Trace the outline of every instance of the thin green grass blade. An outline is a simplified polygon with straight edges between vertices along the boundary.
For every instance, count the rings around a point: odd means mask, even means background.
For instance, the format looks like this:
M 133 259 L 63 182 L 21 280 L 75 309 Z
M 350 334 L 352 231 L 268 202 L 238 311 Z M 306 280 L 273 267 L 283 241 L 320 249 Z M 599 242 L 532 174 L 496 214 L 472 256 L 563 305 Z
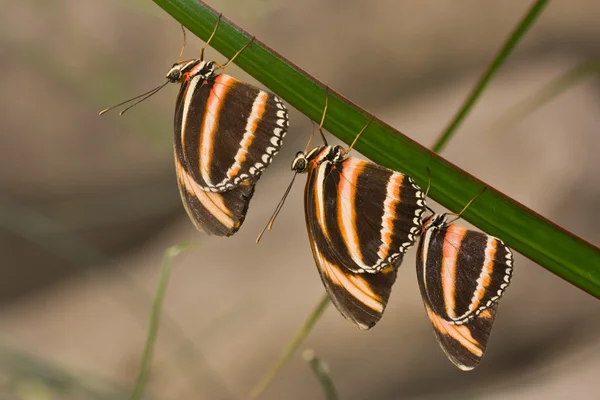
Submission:
M 250 397 L 252 399 L 257 399 L 269 385 L 282 367 L 291 357 L 296 351 L 311 331 L 329 303 L 329 298 L 326 294 L 318 304 L 293 339 L 283 351 L 277 360 L 273 363 L 255 387 L 251 390 Z
M 496 122 L 492 124 L 492 130 L 499 132 L 507 130 L 540 108 L 576 85 L 591 77 L 600 75 L 600 59 L 593 59 L 576 66 L 549 82 L 540 89 L 527 98 L 516 104 L 500 116 Z
M 479 81 L 475 86 L 463 105 L 437 140 L 432 148 L 434 152 L 439 153 L 445 146 L 451 137 L 473 107 L 476 102 L 487 86 L 491 79 L 499 69 L 523 36 L 529 30 L 548 2 L 548 0 L 536 0 L 520 22 L 509 36 L 496 56 L 485 71 Z
M 303 358 L 309 365 L 314 374 L 321 385 L 324 391 L 326 400 L 336 400 L 339 398 L 332 379 L 331 378 L 328 365 L 322 360 L 316 356 L 313 350 L 308 349 L 303 352 Z
M 146 313 L 147 305 L 154 302 L 152 295 L 139 285 L 127 274 L 122 271 L 117 263 L 100 250 L 75 233 L 71 231 L 61 223 L 34 209 L 5 197 L 0 196 L 0 230 L 4 230 L 24 239 L 58 257 L 87 275 L 93 278 L 103 275 L 104 269 L 95 266 L 111 266 L 113 273 L 118 274 L 120 283 L 125 286 L 127 290 L 121 290 L 112 292 L 116 300 L 131 317 L 137 322 L 146 325 L 147 321 L 142 319 L 140 311 Z M 227 393 L 228 397 L 232 397 L 225 381 L 218 373 L 210 368 L 206 368 L 206 359 L 201 348 L 189 338 L 183 328 L 175 318 L 164 311 L 163 316 L 163 330 L 188 348 L 190 354 L 196 362 L 196 370 L 203 365 L 206 373 L 222 393 Z M 189 368 L 180 373 L 188 372 Z
M 29 398 L 44 399 L 48 398 L 55 399 L 104 400 L 126 399 L 127 393 L 120 383 L 113 382 L 94 374 L 86 373 L 80 370 L 74 371 L 58 363 L 50 361 L 23 349 L 14 347 L 10 345 L 0 344 L 0 369 L 2 373 L 2 399 L 23 399 L 27 398 L 21 389 L 26 388 L 32 383 L 43 391 L 35 394 Z
M 158 333 L 165 295 L 171 270 L 173 259 L 182 251 L 196 245 L 193 243 L 182 243 L 166 249 L 164 256 L 159 281 L 156 292 L 151 313 L 147 339 L 142 357 L 140 369 L 130 400 L 139 400 L 143 393 L 147 383 L 151 367 L 156 342 Z
M 361 137 L 355 148 L 373 161 L 392 169 L 411 175 L 423 188 L 428 184 L 428 167 L 432 178 L 429 196 L 452 211 L 457 212 L 470 200 L 482 191 L 485 186 L 489 188 L 469 208 L 462 217 L 489 234 L 499 237 L 512 248 L 566 280 L 600 299 L 600 251 L 597 247 L 570 233 L 442 158 L 376 118 Z M 325 86 L 256 39 L 234 60 L 238 65 L 307 116 L 316 121 L 320 119 L 325 97 Z M 369 114 L 330 88 L 328 115 L 323 128 L 350 144 L 355 135 L 371 119 Z M 161 7 L 200 38 L 206 40 L 216 24 L 218 13 L 203 2 L 196 0 L 153 0 Z M 218 31 L 210 45 L 227 57 L 231 56 L 252 38 L 249 34 L 223 16 L 220 22 Z M 174 57 L 178 52 L 179 46 L 174 44 Z

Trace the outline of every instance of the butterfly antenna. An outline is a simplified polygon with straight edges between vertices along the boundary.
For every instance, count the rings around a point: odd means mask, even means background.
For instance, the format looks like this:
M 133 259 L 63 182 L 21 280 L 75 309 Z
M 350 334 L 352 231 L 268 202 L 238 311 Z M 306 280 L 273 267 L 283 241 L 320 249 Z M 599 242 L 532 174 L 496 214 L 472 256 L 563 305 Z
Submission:
M 200 60 L 203 61 L 204 59 L 204 54 L 205 50 L 209 45 L 214 36 L 215 35 L 219 25 L 222 16 L 221 12 L 218 16 L 217 21 L 213 30 L 213 31 L 206 42 L 205 43 L 201 50 L 200 56 Z
M 453 214 L 457 217 L 456 218 L 452 220 L 449 224 L 454 222 L 461 217 L 461 216 L 477 198 L 481 196 L 487 189 L 487 185 L 486 187 L 484 187 L 482 191 L 469 201 L 462 210 L 457 214 Z
M 350 146 L 346 151 L 346 155 L 347 154 L 351 151 L 361 135 L 368 127 L 373 121 L 375 118 L 375 116 L 373 114 L 371 118 L 369 121 L 361 130 L 356 136 Z
M 109 111 L 131 102 L 135 100 L 140 99 L 133 104 L 121 111 L 120 114 L 121 115 L 128 110 L 134 106 L 147 99 L 159 91 L 170 82 L 166 80 L 166 82 L 144 93 L 134 97 L 115 105 L 105 109 L 99 112 L 99 115 L 102 115 Z
M 298 173 L 295 173 L 282 198 L 278 204 L 273 214 L 265 226 L 256 239 L 256 243 L 259 243 L 263 235 L 267 230 L 271 230 L 274 223 L 285 202 L 287 197 L 290 192 L 296 177 Z

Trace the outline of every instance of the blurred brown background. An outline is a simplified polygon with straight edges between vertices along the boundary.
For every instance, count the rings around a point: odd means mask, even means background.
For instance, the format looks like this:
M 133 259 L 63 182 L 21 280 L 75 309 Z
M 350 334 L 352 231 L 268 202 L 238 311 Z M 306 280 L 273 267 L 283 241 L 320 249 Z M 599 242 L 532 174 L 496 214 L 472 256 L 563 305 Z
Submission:
M 145 338 L 148 314 L 164 250 L 187 239 L 201 244 L 176 258 L 147 397 L 159 399 L 242 399 L 310 313 L 323 291 L 307 241 L 302 206 L 303 179 L 296 185 L 274 228 L 258 246 L 253 243 L 290 179 L 289 163 L 296 151 L 303 148 L 310 128 L 307 118 L 294 111 L 285 147 L 261 180 L 242 231 L 228 240 L 208 237 L 195 231 L 185 216 L 178 197 L 172 159 L 172 115 L 177 88 L 174 84 L 121 118 L 115 113 L 98 118 L 99 110 L 158 85 L 179 53 L 181 38 L 180 26 L 149 0 L 25 1 L 3 3 L 0 18 L 0 272 L 0 397 L 4 399 L 74 399 L 125 398 L 136 376 Z M 406 258 L 384 319 L 370 333 L 358 332 L 330 307 L 305 344 L 330 364 L 331 374 L 343 399 L 529 399 L 598 398 L 600 366 L 600 303 L 519 255 L 516 260 L 515 278 L 502 303 L 484 362 L 473 372 L 463 373 L 449 363 L 436 343 L 417 290 L 413 251 Z M 461 1 L 256 0 L 252 1 L 220 0 L 210 4 L 320 79 L 426 146 L 432 144 L 529 3 L 515 0 L 500 2 Z M 552 1 L 443 154 L 459 166 L 594 244 L 600 243 L 600 159 L 600 86 L 597 78 L 588 79 L 523 118 L 506 124 L 508 113 L 562 73 L 600 54 L 600 5 L 596 0 Z M 322 399 L 320 387 L 298 354 L 264 394 L 264 399 Z M 202 42 L 192 39 L 185 54 L 196 57 Z M 233 66 L 228 73 L 250 79 Z M 224 59 L 209 49 L 207 56 Z

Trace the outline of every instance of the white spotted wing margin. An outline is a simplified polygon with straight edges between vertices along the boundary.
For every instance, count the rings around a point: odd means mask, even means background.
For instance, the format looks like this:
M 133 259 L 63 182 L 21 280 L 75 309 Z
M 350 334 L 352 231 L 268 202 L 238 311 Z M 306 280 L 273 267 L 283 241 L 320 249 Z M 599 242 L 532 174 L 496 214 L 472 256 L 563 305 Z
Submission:
M 308 178 L 305 191 L 305 210 L 308 233 L 315 260 L 324 284 L 334 304 L 343 315 L 361 329 L 369 329 L 379 321 L 387 304 L 396 273 L 406 251 L 414 242 L 421 226 L 421 216 L 425 210 L 424 195 L 408 176 L 354 157 L 344 157 L 338 147 L 325 146 L 306 153 Z
M 225 192 L 238 187 L 247 180 L 256 180 L 271 162 L 280 149 L 289 124 L 287 109 L 280 99 L 273 94 L 238 80 L 226 74 L 222 74 L 205 77 L 193 74 L 193 69 L 182 82 L 175 113 L 175 141 L 181 150 L 186 169 L 203 190 L 213 192 Z
M 457 224 L 447 224 L 447 214 L 437 214 L 430 217 L 424 222 L 422 235 L 417 251 L 417 277 L 424 304 L 439 343 L 450 360 L 461 370 L 470 370 L 476 367 L 484 355 L 499 301 L 510 282 L 512 275 L 512 252 L 502 241 L 484 233 L 468 229 Z
M 323 250 L 333 262 L 355 273 L 376 273 L 390 266 L 399 266 L 407 249 L 414 244 L 422 224 L 421 217 L 426 210 L 424 194 L 408 176 L 368 161 L 352 157 L 346 157 L 339 160 L 326 160 L 309 163 L 309 174 L 314 176 L 307 187 L 307 195 L 315 198 L 315 208 L 306 208 L 311 217 L 312 232 L 317 228 L 321 229 L 326 245 Z

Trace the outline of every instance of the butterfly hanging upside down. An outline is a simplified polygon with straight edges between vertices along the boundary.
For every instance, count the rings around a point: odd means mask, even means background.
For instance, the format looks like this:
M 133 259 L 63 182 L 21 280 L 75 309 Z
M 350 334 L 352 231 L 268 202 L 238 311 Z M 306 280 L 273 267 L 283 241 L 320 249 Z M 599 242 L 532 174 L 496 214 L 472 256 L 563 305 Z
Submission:
M 411 178 L 406 175 L 358 158 L 346 156 L 354 144 L 347 150 L 340 146 L 328 146 L 322 130 L 327 110 L 328 89 L 319 130 L 326 145 L 297 153 L 292 163 L 294 177 L 268 224 L 258 237 L 257 242 L 266 229 L 270 229 L 286 198 L 297 174 L 306 172 L 308 176 L 305 188 L 305 219 L 310 243 L 319 274 L 332 302 L 344 317 L 361 329 L 370 329 L 380 320 L 386 307 L 397 272 L 406 251 L 415 241 L 421 226 L 421 217 L 426 210 L 424 194 Z M 356 137 L 354 143 L 371 123 L 372 119 Z
M 120 113 L 125 111 L 156 93 L 168 83 L 181 83 L 176 103 L 174 125 L 174 142 L 175 166 L 180 192 L 185 209 L 197 229 L 221 236 L 230 236 L 237 232 L 243 222 L 258 179 L 280 149 L 289 124 L 287 108 L 279 98 L 273 94 L 236 79 L 229 75 L 216 72 L 226 67 L 245 49 L 252 43 L 253 39 L 235 54 L 225 65 L 203 60 L 204 51 L 218 30 L 220 15 L 213 31 L 202 50 L 200 59 L 180 60 L 185 46 L 185 34 L 179 61 L 168 71 L 165 83 L 139 96 L 102 111 L 101 115 L 111 109 L 141 98 Z
M 417 277 L 426 312 L 433 326 L 436 338 L 446 355 L 459 369 L 467 371 L 476 367 L 484 356 L 499 300 L 510 283 L 513 267 L 512 262 L 513 258 L 511 250 L 500 240 L 484 233 L 468 229 L 447 220 L 448 214 L 433 214 L 425 220 L 417 252 Z
M 368 329 L 374 326 L 381 318 L 388 301 L 398 268 L 406 251 L 415 241 L 421 225 L 421 216 L 425 211 L 425 201 L 423 193 L 410 177 L 368 161 L 346 156 L 347 151 L 339 146 L 320 146 L 306 153 L 298 153 L 292 165 L 294 172 L 308 174 L 305 190 L 305 211 L 306 223 L 313 255 L 323 283 L 333 303 L 342 314 L 361 329 Z

